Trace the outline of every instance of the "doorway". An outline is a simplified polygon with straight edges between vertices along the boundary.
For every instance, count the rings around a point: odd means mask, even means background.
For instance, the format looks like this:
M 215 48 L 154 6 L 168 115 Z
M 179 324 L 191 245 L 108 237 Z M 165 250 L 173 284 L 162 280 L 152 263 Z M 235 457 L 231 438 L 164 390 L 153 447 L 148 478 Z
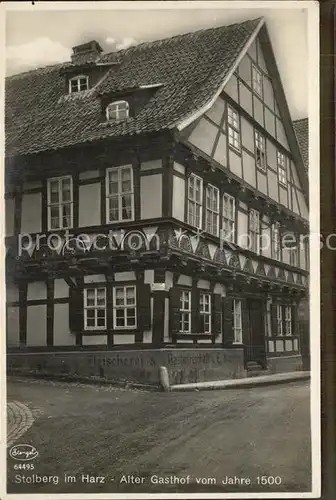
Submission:
M 265 311 L 265 304 L 263 300 L 259 299 L 246 299 L 246 312 L 247 316 L 245 338 L 245 364 L 253 362 L 259 364 L 263 369 L 267 369 L 265 343 L 265 323 L 264 319 Z

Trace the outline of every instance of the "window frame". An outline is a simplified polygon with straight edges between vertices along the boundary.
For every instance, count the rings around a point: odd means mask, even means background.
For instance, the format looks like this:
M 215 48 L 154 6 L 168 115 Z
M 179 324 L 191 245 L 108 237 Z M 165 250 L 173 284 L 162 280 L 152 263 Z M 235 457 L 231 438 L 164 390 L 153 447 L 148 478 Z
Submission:
M 262 73 L 256 65 L 252 63 L 252 73 L 251 71 L 252 77 L 252 91 L 260 97 L 263 97 L 263 77 Z M 256 78 L 253 77 L 258 76 L 260 77 L 260 81 Z
M 72 94 L 87 91 L 85 90 L 89 90 L 89 77 L 88 75 L 80 74 L 81 75 L 77 75 L 69 79 L 69 94 Z M 84 89 L 80 89 L 80 80 L 84 80 L 85 78 L 86 84 L 86 88 Z M 73 82 L 77 82 L 77 90 L 72 90 L 72 84 Z
M 74 224 L 74 206 L 73 208 L 74 202 L 73 183 L 73 179 L 71 175 L 64 176 L 54 177 L 47 179 L 47 217 L 48 231 L 60 230 L 73 228 Z M 65 180 L 70 180 L 70 201 L 63 201 L 63 195 L 62 182 Z M 57 181 L 58 183 L 58 203 L 51 203 L 51 184 Z M 59 223 L 58 227 L 51 227 L 51 209 L 57 207 L 58 207 L 58 211 Z M 62 209 L 66 205 L 70 205 L 70 224 L 67 226 L 64 225 L 63 220 L 64 215 L 61 213 Z
M 256 166 L 261 172 L 266 173 L 267 171 L 266 147 L 266 141 L 265 137 L 259 130 L 255 129 L 254 133 L 255 145 L 255 158 Z M 258 151 L 260 157 L 258 161 Z
M 283 327 L 283 308 L 282 304 L 278 304 L 276 305 L 277 309 L 277 336 L 281 337 L 284 336 Z
M 284 306 L 285 318 L 284 317 L 285 325 L 285 336 L 293 336 L 292 327 L 292 308 L 290 305 L 286 305 Z
M 221 237 L 223 237 L 223 240 L 231 243 L 235 243 L 236 239 L 235 229 L 236 221 L 236 199 L 231 195 L 227 193 L 223 193 L 222 200 L 222 222 Z M 225 211 L 226 201 L 232 201 L 232 219 L 227 215 L 227 211 Z M 232 229 L 230 233 L 231 235 L 231 240 L 224 235 L 226 223 L 230 224 Z
M 191 290 L 180 289 L 180 297 L 179 318 L 179 333 L 186 334 L 191 334 Z M 187 331 L 184 327 L 185 319 L 183 318 L 187 316 L 188 327 Z M 188 297 L 188 308 L 183 307 L 187 301 L 184 298 L 186 294 Z M 181 326 L 182 324 L 182 328 L 181 330 Z
M 134 189 L 134 173 L 132 165 L 122 165 L 124 166 L 111 167 L 106 169 L 105 180 L 105 191 L 106 213 L 106 223 L 109 224 L 124 222 L 134 221 L 135 217 L 134 196 L 135 196 Z M 129 170 L 131 175 L 130 174 L 131 182 L 131 190 L 126 192 L 121 191 L 120 189 L 122 185 L 122 170 Z M 131 200 L 131 214 L 129 218 L 120 218 L 120 214 L 122 217 L 123 209 L 122 203 L 124 196 L 130 196 Z M 110 200 L 115 197 L 118 201 L 118 219 L 112 220 L 110 218 Z M 110 194 L 110 177 L 109 175 L 112 171 L 114 174 L 117 170 L 118 176 L 117 182 L 118 186 L 118 190 L 117 194 L 114 193 Z
M 233 344 L 242 344 L 243 342 L 242 316 L 242 300 L 240 299 L 233 299 L 233 329 L 234 337 Z M 239 319 L 238 324 L 237 323 L 237 318 Z M 238 333 L 240 335 L 237 335 L 237 331 Z
M 132 284 L 115 284 L 112 289 L 113 299 L 113 330 L 136 330 L 138 321 L 137 306 L 137 294 L 136 285 Z M 127 289 L 131 287 L 134 291 L 134 304 L 127 305 Z M 117 325 L 117 310 L 124 310 L 124 319 L 125 325 L 123 326 Z M 123 289 L 123 297 L 124 301 L 122 305 L 116 303 L 117 296 L 116 289 Z M 127 322 L 128 322 L 127 311 L 129 309 L 134 309 L 134 324 L 128 325 Z
M 229 147 L 236 151 L 240 153 L 241 151 L 241 141 L 240 120 L 240 116 L 237 110 L 228 104 L 227 106 L 227 121 L 228 139 Z M 236 142 L 238 145 L 237 147 Z
M 203 225 L 202 223 L 203 209 L 203 178 L 193 173 L 191 173 L 188 178 L 187 187 L 187 222 L 188 224 L 201 230 Z M 196 196 L 196 182 L 200 180 L 200 201 L 197 201 Z M 194 186 L 193 191 L 193 198 L 190 197 L 190 185 L 192 178 L 195 182 Z M 195 211 L 193 215 L 194 220 L 191 222 L 191 215 L 190 206 L 194 206 Z M 197 215 L 196 211 L 198 206 L 199 208 L 199 225 L 197 225 Z
M 249 228 L 250 244 L 251 242 L 250 249 L 250 250 L 259 255 L 260 253 L 260 212 L 255 209 L 251 208 L 249 210 L 249 219 L 248 224 Z M 253 229 L 251 224 L 252 220 L 252 214 L 256 214 L 257 216 L 257 229 Z M 256 243 L 256 249 L 255 251 L 254 243 Z M 255 239 L 253 237 L 254 235 Z
M 272 259 L 279 261 L 281 261 L 281 240 L 280 229 L 281 227 L 279 222 L 273 222 L 271 228 L 271 242 L 272 240 L 271 247 L 271 253 Z M 275 238 L 275 234 L 279 235 L 277 236 L 279 237 Z
M 217 237 L 219 236 L 219 230 L 220 208 L 220 190 L 215 186 L 211 184 L 206 184 L 205 201 L 205 232 Z M 210 205 L 216 198 L 217 202 L 217 206 L 215 209 L 208 206 L 208 191 L 212 192 L 213 198 L 210 198 Z M 208 224 L 208 214 L 211 218 L 211 228 Z M 214 218 L 218 219 L 216 225 L 214 225 Z M 216 197 L 215 195 L 216 192 Z
M 200 292 L 199 299 L 199 308 L 200 318 L 202 325 L 202 329 L 204 330 L 200 333 L 208 334 L 212 334 L 212 299 L 211 295 L 212 295 L 209 291 L 205 290 L 201 290 Z M 206 303 L 205 298 L 206 297 L 208 297 L 208 310 L 205 310 Z M 206 322 L 205 324 L 206 319 L 204 318 L 207 318 L 208 328 L 206 332 Z
M 113 101 L 108 104 L 105 111 L 106 113 L 106 117 L 107 121 L 112 122 L 118 122 L 126 120 L 129 118 L 129 112 L 130 106 L 128 101 L 124 100 L 119 100 L 117 101 Z M 108 109 L 113 106 L 116 106 L 115 112 L 117 117 L 113 118 L 110 115 L 111 111 Z M 121 117 L 120 118 L 119 113 L 124 111 L 126 115 Z M 125 104 L 125 109 L 121 109 L 119 105 Z
M 298 268 L 299 266 L 299 249 L 297 245 L 293 246 L 295 247 L 288 248 L 289 254 L 289 264 L 294 267 Z
M 83 299 L 84 321 L 84 331 L 103 331 L 107 329 L 107 293 L 106 286 L 98 286 L 86 287 L 84 289 Z M 95 326 L 88 326 L 87 323 L 88 318 L 87 313 L 88 310 L 94 310 L 95 312 L 94 316 Z M 97 310 L 104 310 L 104 325 L 98 327 L 98 317 Z M 98 301 L 98 290 L 104 290 L 104 298 L 105 302 L 104 305 L 99 306 L 97 303 Z M 95 304 L 92 306 L 87 306 L 88 292 L 90 291 L 94 291 L 94 298 Z
M 287 158 L 285 154 L 278 150 L 277 151 L 277 165 L 278 183 L 287 188 L 288 184 L 287 169 Z

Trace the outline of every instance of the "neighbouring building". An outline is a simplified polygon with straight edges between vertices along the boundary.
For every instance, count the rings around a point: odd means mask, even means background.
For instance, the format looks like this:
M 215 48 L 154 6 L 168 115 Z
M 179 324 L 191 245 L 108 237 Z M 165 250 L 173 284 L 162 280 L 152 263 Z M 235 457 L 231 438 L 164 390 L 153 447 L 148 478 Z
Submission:
M 6 253 L 8 362 L 11 370 L 23 368 L 104 375 L 110 370 L 117 376 L 153 380 L 160 365 L 167 364 L 173 381 L 245 376 L 249 370 L 291 371 L 302 368 L 300 322 L 307 320 L 297 313 L 308 298 L 308 177 L 305 154 L 300 149 L 267 30 L 263 18 L 146 43 L 116 52 L 104 53 L 96 40 L 74 47 L 71 61 L 6 78 Z

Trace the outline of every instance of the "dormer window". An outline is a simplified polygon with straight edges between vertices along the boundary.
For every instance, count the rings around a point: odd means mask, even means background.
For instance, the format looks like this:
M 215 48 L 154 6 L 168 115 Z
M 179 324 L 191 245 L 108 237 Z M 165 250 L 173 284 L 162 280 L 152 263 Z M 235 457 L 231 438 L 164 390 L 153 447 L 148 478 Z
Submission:
M 69 80 L 69 93 L 81 92 L 82 91 L 88 90 L 89 86 L 89 80 L 88 76 L 83 75 L 79 75 L 74 77 Z
M 123 101 L 116 101 L 109 104 L 106 109 L 106 116 L 108 121 L 118 121 L 127 119 L 129 116 L 129 104 L 127 101 L 121 100 Z

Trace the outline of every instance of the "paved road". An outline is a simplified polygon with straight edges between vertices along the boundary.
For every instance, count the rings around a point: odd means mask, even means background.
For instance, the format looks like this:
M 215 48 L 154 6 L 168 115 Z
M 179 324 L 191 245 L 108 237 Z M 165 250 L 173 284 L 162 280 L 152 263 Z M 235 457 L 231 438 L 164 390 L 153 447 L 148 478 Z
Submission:
M 12 437 L 11 445 L 30 444 L 38 450 L 39 456 L 32 462 L 20 462 L 8 458 L 8 493 L 95 493 L 109 492 L 132 493 L 253 492 L 258 491 L 289 492 L 310 490 L 310 450 L 309 383 L 305 382 L 249 389 L 184 393 L 158 393 L 108 387 L 35 380 L 21 380 L 13 378 L 8 381 L 8 432 Z M 19 411 L 29 416 L 29 424 L 21 433 L 19 419 L 14 416 Z M 245 484 L 225 484 L 226 477 L 245 478 Z M 281 481 L 280 485 L 257 485 L 257 477 L 267 476 L 259 482 Z M 18 469 L 20 463 L 34 465 L 34 469 Z M 197 479 L 207 484 L 196 484 Z M 46 482 L 37 482 L 42 476 Z M 69 477 L 67 483 L 64 478 L 65 474 Z

